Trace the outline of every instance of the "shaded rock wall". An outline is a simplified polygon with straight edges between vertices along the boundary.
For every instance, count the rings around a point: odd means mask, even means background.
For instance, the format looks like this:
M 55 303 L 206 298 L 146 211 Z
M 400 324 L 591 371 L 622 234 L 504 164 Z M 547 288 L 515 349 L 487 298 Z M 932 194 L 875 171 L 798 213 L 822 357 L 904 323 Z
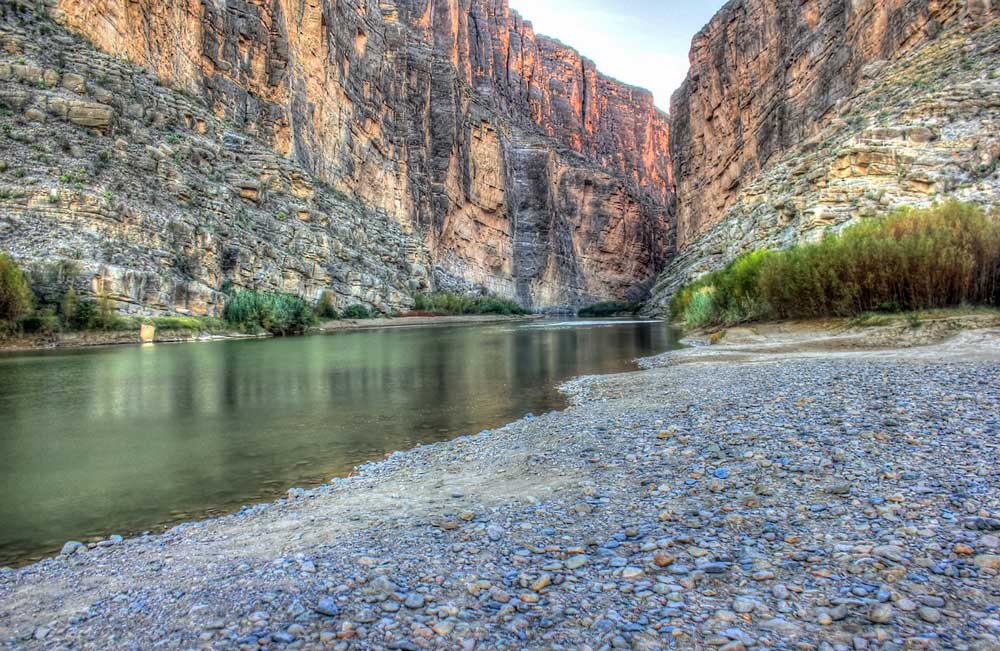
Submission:
M 438 286 L 480 286 L 536 306 L 573 305 L 622 295 L 654 277 L 668 259 L 672 240 L 670 212 L 672 203 L 667 117 L 653 107 L 651 95 L 602 76 L 575 51 L 535 33 L 503 0 L 228 0 L 224 2 L 141 0 L 49 0 L 51 16 L 113 55 L 146 66 L 170 87 L 206 100 L 212 113 L 264 142 L 319 179 L 393 217 L 405 231 L 414 231 L 430 252 Z M 546 165 L 521 166 L 525 149 L 544 152 Z

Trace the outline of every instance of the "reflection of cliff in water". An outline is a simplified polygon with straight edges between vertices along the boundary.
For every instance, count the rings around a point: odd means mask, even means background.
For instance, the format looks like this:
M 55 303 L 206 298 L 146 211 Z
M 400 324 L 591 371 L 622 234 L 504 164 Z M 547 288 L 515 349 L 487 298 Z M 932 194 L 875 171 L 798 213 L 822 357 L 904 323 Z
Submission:
M 0 440 L 0 473 L 5 487 L 0 499 L 0 563 L 89 535 L 142 531 L 185 515 L 192 517 L 278 494 L 290 486 L 324 480 L 391 451 L 501 425 L 531 412 L 540 413 L 561 406 L 558 383 L 576 375 L 612 372 L 632 368 L 631 359 L 673 347 L 673 332 L 659 323 L 569 328 L 498 326 L 370 330 L 312 337 L 94 349 L 0 356 L 0 412 L 5 413 L 4 435 Z

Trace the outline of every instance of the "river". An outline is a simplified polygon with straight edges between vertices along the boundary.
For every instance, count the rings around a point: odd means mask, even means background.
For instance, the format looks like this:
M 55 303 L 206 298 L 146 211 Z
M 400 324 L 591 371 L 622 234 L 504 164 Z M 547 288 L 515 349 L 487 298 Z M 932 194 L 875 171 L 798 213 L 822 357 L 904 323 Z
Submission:
M 377 329 L 297 338 L 113 347 L 0 355 L 0 565 L 22 563 L 55 551 L 64 541 L 155 530 L 174 522 L 237 510 L 243 504 L 274 498 L 293 486 L 315 485 L 386 453 L 502 425 L 530 413 L 542 413 L 564 404 L 556 386 L 574 376 L 636 369 L 632 359 L 677 347 L 676 333 L 660 322 L 541 321 L 478 326 Z

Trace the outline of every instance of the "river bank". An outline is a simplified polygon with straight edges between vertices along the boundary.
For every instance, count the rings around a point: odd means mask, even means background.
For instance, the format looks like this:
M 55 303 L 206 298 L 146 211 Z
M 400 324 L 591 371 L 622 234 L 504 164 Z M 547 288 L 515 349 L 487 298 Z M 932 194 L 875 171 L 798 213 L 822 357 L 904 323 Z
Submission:
M 270 338 L 271 334 L 249 334 L 237 331 L 157 330 L 150 341 L 143 341 L 139 330 L 121 331 L 95 331 L 62 332 L 51 335 L 26 335 L 0 339 L 0 352 L 10 352 L 53 349 L 75 349 L 114 345 L 137 345 L 145 343 L 185 343 L 237 339 Z M 502 322 L 543 319 L 544 315 L 513 316 L 503 315 L 458 315 L 454 316 L 409 317 L 394 317 L 360 320 L 347 319 L 323 322 L 309 331 L 307 335 L 356 330 L 405 327 L 424 327 L 491 324 Z
M 789 328 L 787 332 L 750 332 L 757 340 L 701 346 L 646 359 L 644 371 L 576 379 L 565 386 L 573 404 L 567 409 L 453 441 L 419 447 L 361 467 L 352 476 L 226 517 L 178 526 L 163 535 L 108 542 L 0 574 L 0 638 L 14 648 L 338 649 L 691 648 L 995 649 L 1000 640 L 1000 478 L 1000 329 L 982 328 L 898 349 L 882 328 L 862 329 L 850 345 L 837 341 L 849 333 Z

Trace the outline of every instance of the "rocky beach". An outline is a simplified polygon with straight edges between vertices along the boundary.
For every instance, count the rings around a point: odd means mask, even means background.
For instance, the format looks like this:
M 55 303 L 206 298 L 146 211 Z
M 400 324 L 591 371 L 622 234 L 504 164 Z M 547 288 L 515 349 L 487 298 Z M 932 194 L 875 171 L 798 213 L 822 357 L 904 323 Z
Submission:
M 698 345 L 645 360 L 642 372 L 576 379 L 563 387 L 573 400 L 569 408 L 449 442 L 399 452 L 313 490 L 291 489 L 287 498 L 221 518 L 180 525 L 163 534 L 67 545 L 59 556 L 23 568 L 0 570 L 0 645 L 13 649 L 725 649 L 1000 649 L 1000 328 L 990 327 L 952 332 L 947 324 L 926 324 L 919 330 L 778 327 L 728 332 L 716 346 Z

